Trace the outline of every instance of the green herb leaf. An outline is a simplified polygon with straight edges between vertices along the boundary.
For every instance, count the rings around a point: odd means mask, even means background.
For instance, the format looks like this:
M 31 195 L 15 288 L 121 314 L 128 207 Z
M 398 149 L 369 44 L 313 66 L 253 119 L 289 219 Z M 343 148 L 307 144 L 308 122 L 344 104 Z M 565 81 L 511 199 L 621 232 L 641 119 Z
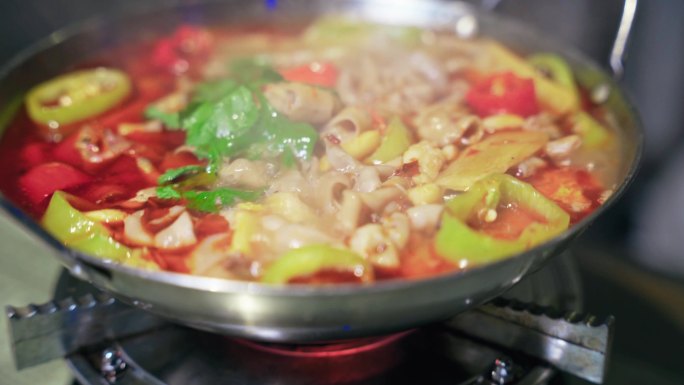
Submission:
M 221 99 L 236 89 L 239 85 L 234 79 L 224 79 L 216 81 L 200 83 L 195 89 L 192 99 L 193 103 L 210 102 L 215 102 Z
M 160 121 L 169 129 L 175 130 L 181 128 L 180 119 L 180 113 L 168 113 L 163 111 L 155 106 L 149 106 L 144 113 L 145 117 L 149 119 L 155 119 Z
M 251 130 L 259 118 L 259 108 L 250 89 L 244 86 L 239 86 L 215 103 L 208 102 L 200 104 L 188 116 L 183 119 L 183 126 L 187 131 L 186 143 L 197 148 L 200 153 L 227 156 L 232 156 L 249 145 L 253 140 L 248 137 Z
M 299 159 L 309 159 L 312 155 L 314 148 L 319 136 L 314 127 L 307 123 L 297 122 L 293 122 L 285 118 L 280 115 L 276 115 L 265 129 L 265 135 L 270 144 L 271 149 L 276 150 L 282 153 L 286 156 L 289 155 Z
M 219 189 L 208 191 L 188 191 L 183 193 L 183 197 L 188 200 L 188 207 L 195 210 L 206 212 L 216 212 L 220 206 L 230 206 L 240 201 L 252 201 L 258 199 L 262 192 L 240 190 L 225 188 L 219 188 Z
M 189 165 L 178 168 L 168 170 L 158 178 L 158 184 L 163 185 L 176 180 L 181 176 L 188 174 L 193 174 L 202 171 L 205 167 L 197 165 Z
M 255 58 L 241 58 L 233 61 L 230 65 L 230 72 L 233 78 L 240 82 L 247 84 L 251 84 L 255 86 L 259 84 L 278 82 L 283 80 L 282 75 L 276 71 L 268 64 Z
M 170 186 L 159 186 L 161 187 L 157 187 L 156 192 L 157 197 L 161 199 L 180 199 L 183 197 L 182 196 L 179 191 L 177 191 L 174 187 Z
M 223 157 L 244 156 L 254 159 L 265 157 L 280 157 L 285 165 L 294 165 L 297 159 L 309 159 L 319 136 L 314 127 L 306 123 L 293 122 L 275 111 L 260 90 L 260 85 L 269 82 L 282 81 L 282 76 L 269 66 L 254 59 L 240 59 L 231 63 L 231 71 L 233 78 L 197 86 L 192 104 L 181 113 L 181 125 L 187 131 L 186 144 L 195 147 L 195 152 L 198 157 L 209 160 L 208 172 L 217 172 Z

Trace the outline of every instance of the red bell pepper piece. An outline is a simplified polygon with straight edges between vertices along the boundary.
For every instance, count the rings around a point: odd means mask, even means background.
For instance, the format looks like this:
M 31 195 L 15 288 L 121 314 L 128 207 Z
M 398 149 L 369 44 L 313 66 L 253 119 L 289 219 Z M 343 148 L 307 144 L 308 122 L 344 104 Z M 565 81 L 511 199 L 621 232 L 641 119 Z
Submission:
M 206 162 L 197 158 L 193 153 L 183 151 L 185 152 L 171 153 L 167 154 L 164 158 L 159 167 L 159 172 L 165 172 L 169 170 L 191 165 L 195 165 L 204 166 Z
M 20 186 L 32 203 L 37 205 L 52 195 L 55 191 L 68 189 L 77 187 L 89 182 L 92 179 L 88 175 L 69 165 L 56 162 L 51 162 L 34 167 L 19 179 Z
M 309 64 L 280 71 L 286 81 L 297 82 L 327 87 L 333 87 L 336 85 L 339 71 L 334 64 L 326 62 L 314 62 Z
M 42 142 L 35 142 L 27 145 L 21 149 L 20 156 L 21 160 L 26 164 L 31 167 L 44 163 L 48 162 L 52 156 L 51 151 L 50 144 Z
M 510 72 L 504 72 L 495 74 L 476 82 L 470 89 L 466 95 L 466 101 L 472 110 L 479 115 L 484 117 L 497 114 L 506 113 L 514 114 L 526 117 L 539 113 L 539 109 L 533 79 L 521 78 Z
M 173 73 L 177 74 L 187 72 L 193 60 L 206 58 L 212 50 L 213 44 L 213 38 L 210 32 L 204 29 L 191 26 L 180 26 L 171 37 L 159 41 L 155 47 L 152 56 L 152 62 L 157 67 L 166 69 Z
M 222 234 L 227 233 L 230 229 L 229 223 L 223 216 L 216 214 L 208 214 L 197 222 L 195 226 L 195 231 L 198 236 L 209 236 L 215 234 Z
M 53 153 L 54 158 L 59 162 L 66 163 L 70 165 L 79 167 L 83 164 L 83 160 L 80 154 L 76 148 L 77 132 L 67 137 L 63 140 L 54 148 Z

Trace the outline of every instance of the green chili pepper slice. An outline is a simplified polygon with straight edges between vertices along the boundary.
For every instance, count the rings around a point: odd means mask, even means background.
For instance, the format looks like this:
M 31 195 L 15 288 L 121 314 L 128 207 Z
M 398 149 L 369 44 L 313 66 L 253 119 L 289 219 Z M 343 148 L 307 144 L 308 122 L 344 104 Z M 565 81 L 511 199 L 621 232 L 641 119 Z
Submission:
M 113 239 L 106 228 L 101 224 L 89 218 L 82 212 L 74 208 L 68 201 L 67 194 L 60 191 L 53 194 L 47 209 L 41 221 L 44 228 L 52 235 L 67 246 L 73 249 L 95 256 L 134 266 L 156 269 L 156 265 L 141 258 L 139 250 L 131 249 Z
M 588 113 L 584 111 L 580 111 L 573 115 L 571 119 L 573 126 L 573 131 L 579 135 L 582 139 L 582 145 L 591 148 L 597 148 L 609 143 L 611 136 L 608 130 Z
M 550 78 L 570 91 L 579 105 L 580 99 L 579 92 L 577 86 L 572 70 L 568 63 L 558 55 L 547 53 L 540 53 L 529 57 L 528 60 L 532 65 L 546 73 Z M 574 131 L 581 136 L 583 145 L 592 148 L 599 147 L 604 144 L 610 139 L 610 135 L 605 127 L 604 127 L 587 113 L 583 111 L 578 111 L 571 116 L 571 120 L 574 125 Z
M 283 255 L 266 269 L 261 279 L 262 282 L 274 284 L 285 284 L 295 278 L 310 276 L 323 270 L 332 270 L 350 272 L 354 274 L 360 281 L 365 283 L 373 280 L 373 273 L 369 264 L 360 256 L 348 250 L 336 248 L 326 245 L 310 245 L 304 247 L 292 250 Z
M 102 114 L 119 103 L 129 95 L 132 87 L 130 78 L 123 72 L 115 69 L 103 68 L 80 70 L 59 76 L 35 87 L 27 94 L 26 103 L 29 116 L 37 123 L 49 125 L 66 125 Z
M 389 122 L 386 133 L 379 147 L 370 155 L 369 159 L 373 162 L 377 162 L 382 163 L 387 162 L 402 155 L 410 146 L 412 142 L 411 134 L 408 128 L 404 124 L 399 117 L 394 117 Z
M 435 246 L 437 253 L 449 261 L 459 264 L 464 261 L 471 264 L 489 263 L 526 250 L 563 232 L 569 225 L 569 215 L 553 202 L 545 197 L 532 186 L 511 176 L 503 174 L 495 174 L 477 182 L 465 193 L 454 198 L 447 203 L 440 229 L 436 235 Z M 534 214 L 543 219 L 543 222 L 535 222 L 528 225 L 517 239 L 511 240 L 498 239 L 476 230 L 468 225 L 468 221 L 483 210 L 492 209 L 510 204 L 515 205 Z
M 548 75 L 551 79 L 571 92 L 576 103 L 579 104 L 579 94 L 571 67 L 568 64 L 564 59 L 557 55 L 549 53 L 538 53 L 527 58 L 528 62 Z

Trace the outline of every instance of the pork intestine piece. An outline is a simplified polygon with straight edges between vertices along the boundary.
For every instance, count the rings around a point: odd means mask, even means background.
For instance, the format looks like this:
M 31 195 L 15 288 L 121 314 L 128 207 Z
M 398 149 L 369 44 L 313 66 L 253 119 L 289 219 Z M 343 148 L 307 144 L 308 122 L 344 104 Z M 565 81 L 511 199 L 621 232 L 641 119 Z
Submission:
M 341 104 L 338 98 L 333 92 L 314 86 L 298 83 L 285 82 L 281 83 L 276 83 L 267 85 L 264 91 L 264 95 L 275 110 L 292 120 L 298 122 L 304 122 L 316 125 L 321 125 L 329 121 L 339 111 Z
M 377 110 L 398 114 L 403 114 L 423 107 L 444 96 L 447 91 L 448 82 L 444 69 L 437 62 L 424 52 L 409 53 L 399 48 L 385 48 L 379 51 L 375 49 L 360 53 L 346 63 L 341 71 L 338 83 L 337 90 L 342 100 L 346 105 L 355 106 L 361 106 L 374 105 Z
M 322 133 L 324 138 L 328 135 L 333 135 L 343 143 L 350 141 L 353 138 L 357 137 L 363 132 L 372 128 L 372 120 L 368 111 L 364 108 L 351 106 L 343 109 L 327 123 Z

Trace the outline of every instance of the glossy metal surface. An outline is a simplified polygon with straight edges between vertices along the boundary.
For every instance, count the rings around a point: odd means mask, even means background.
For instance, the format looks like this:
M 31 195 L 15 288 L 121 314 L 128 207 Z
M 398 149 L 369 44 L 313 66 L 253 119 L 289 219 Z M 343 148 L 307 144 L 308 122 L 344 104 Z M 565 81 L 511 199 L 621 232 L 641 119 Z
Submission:
M 595 218 L 620 195 L 634 175 L 641 151 L 642 134 L 636 114 L 619 88 L 608 75 L 580 54 L 514 22 L 481 12 L 457 2 L 435 1 L 291 1 L 281 1 L 276 9 L 269 8 L 267 3 L 230 1 L 189 5 L 157 10 L 107 22 L 96 21 L 52 35 L 48 40 L 19 56 L 0 71 L 0 105 L 8 107 L 31 86 L 55 75 L 90 52 L 120 42 L 166 31 L 183 22 L 217 23 L 253 21 L 275 23 L 289 23 L 328 11 L 351 13 L 377 21 L 435 27 L 453 27 L 464 16 L 475 16 L 481 33 L 500 39 L 521 52 L 546 51 L 559 52 L 568 58 L 576 71 L 580 83 L 589 89 L 601 84 L 609 84 L 610 93 L 605 104 L 613 111 L 624 138 L 624 160 L 620 172 L 620 183 L 615 193 L 604 206 L 558 237 L 524 253 L 497 263 L 467 271 L 419 281 L 388 281 L 366 286 L 342 285 L 328 287 L 274 286 L 127 268 L 66 249 L 23 213 L 4 198 L 0 199 L 0 205 L 52 248 L 63 263 L 75 276 L 91 282 L 125 301 L 184 324 L 211 331 L 263 340 L 304 342 L 349 338 L 393 332 L 444 319 L 499 295 L 564 248 Z
M 90 340 L 92 344 L 65 358 L 81 384 L 101 384 L 103 375 L 101 368 L 103 355 L 114 352 L 125 361 L 127 369 L 114 383 L 124 385 L 187 385 L 231 384 L 250 385 L 321 385 L 325 384 L 370 385 L 380 384 L 461 385 L 491 384 L 486 379 L 502 378 L 501 363 L 505 362 L 510 385 L 545 385 L 557 370 L 541 362 L 549 358 L 542 350 L 537 357 L 519 353 L 532 346 L 511 346 L 507 340 L 470 337 L 478 335 L 479 325 L 464 331 L 458 320 L 470 313 L 491 310 L 493 306 L 485 305 L 459 315 L 446 324 L 438 324 L 415 330 L 372 339 L 373 343 L 355 341 L 343 342 L 344 349 L 325 349 L 331 356 L 322 355 L 314 348 L 292 351 L 285 345 L 264 345 L 243 340 L 239 341 L 174 325 L 169 325 L 132 336 L 115 336 L 110 339 Z M 582 309 L 582 288 L 573 254 L 563 253 L 536 272 L 528 276 L 504 295 L 510 303 L 531 302 L 574 314 Z M 546 330 L 545 336 L 573 340 L 571 331 L 587 333 L 589 342 L 601 331 L 561 321 L 561 327 L 552 326 L 544 315 L 536 320 L 546 325 L 527 323 L 536 330 Z M 87 293 L 97 296 L 98 289 L 63 273 L 55 290 L 55 297 L 73 296 L 80 298 Z M 508 320 L 527 319 L 527 312 L 516 305 L 516 309 L 499 308 Z M 512 330 L 516 339 L 522 335 L 514 322 L 500 330 L 500 335 Z M 138 311 L 142 324 L 151 316 L 147 312 Z M 577 346 L 573 343 L 567 349 L 574 350 Z M 90 323 L 99 323 L 95 318 Z

